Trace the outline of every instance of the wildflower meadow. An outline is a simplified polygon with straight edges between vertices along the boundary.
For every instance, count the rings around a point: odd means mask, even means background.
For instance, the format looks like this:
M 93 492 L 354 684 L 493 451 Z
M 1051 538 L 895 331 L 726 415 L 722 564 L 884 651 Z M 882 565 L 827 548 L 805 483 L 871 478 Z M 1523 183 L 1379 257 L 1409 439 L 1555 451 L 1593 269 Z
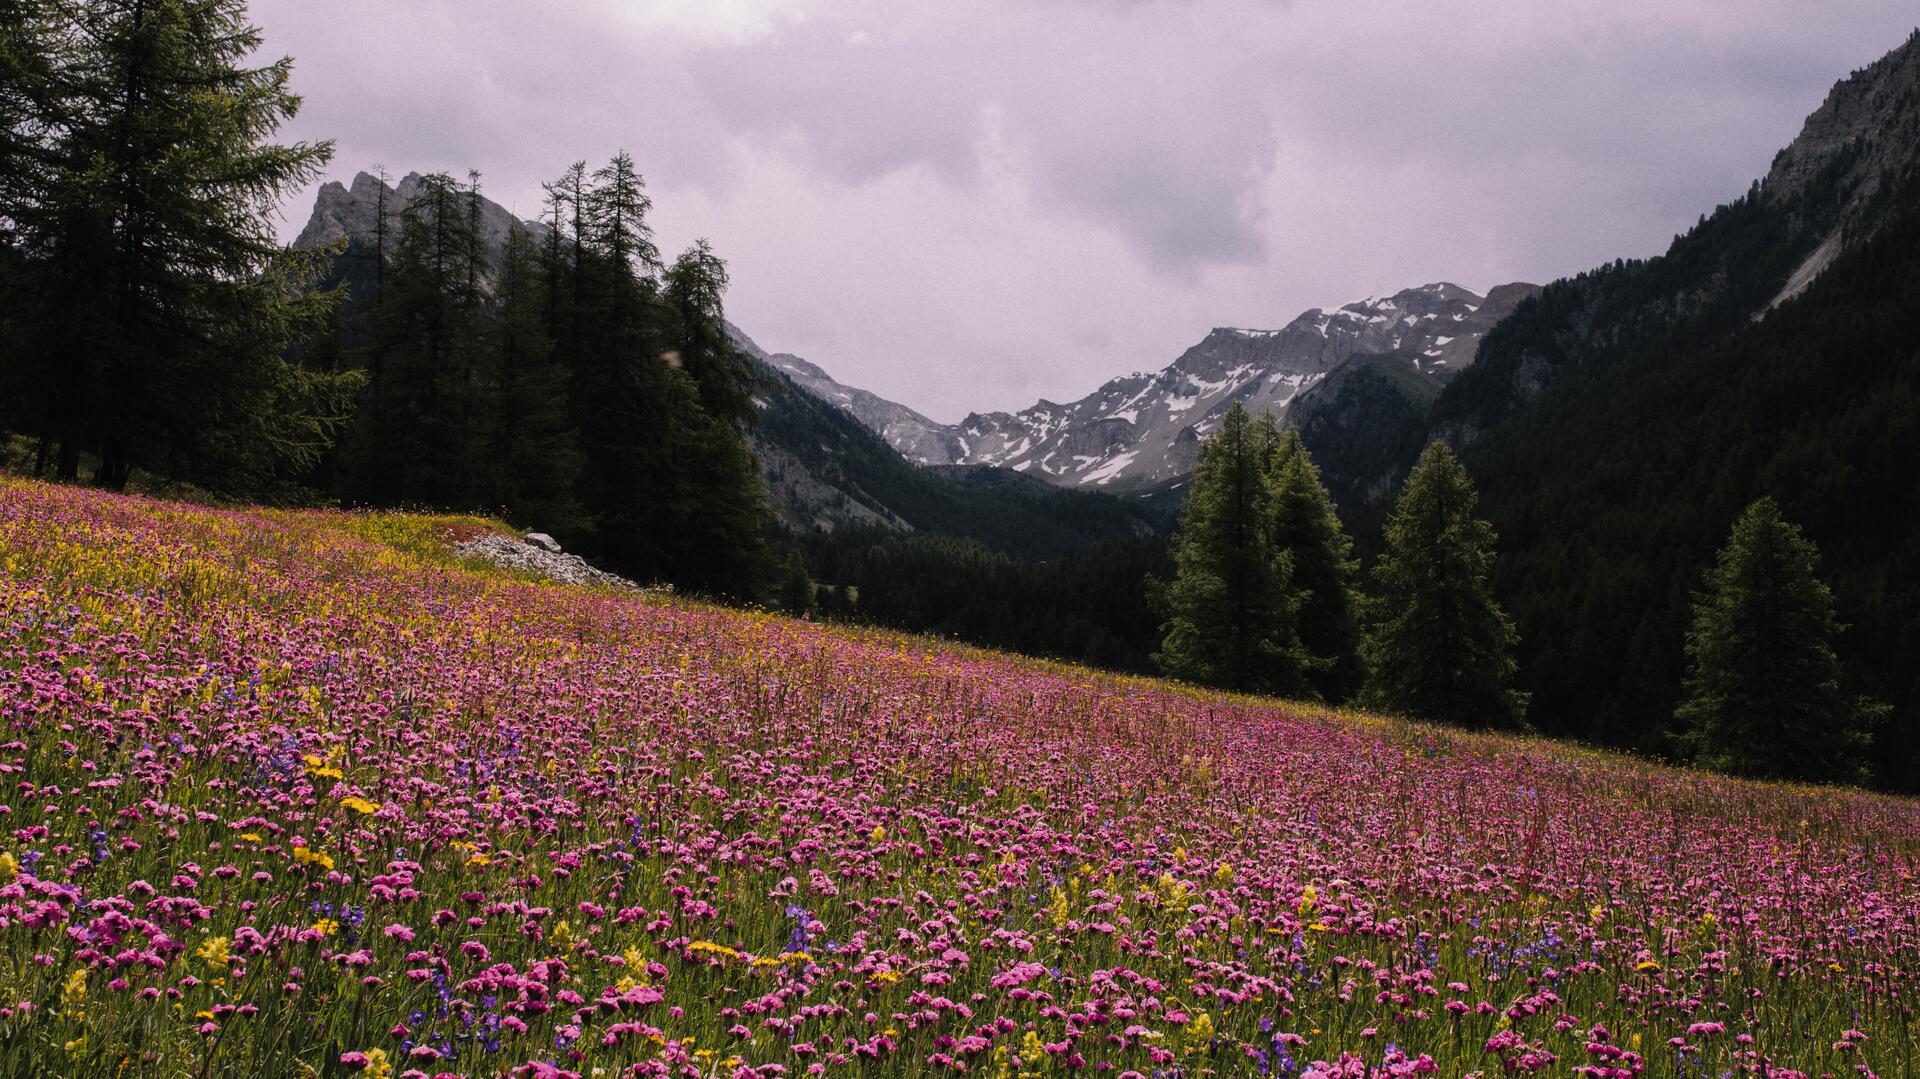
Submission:
M 895 634 L 822 626 L 673 599 L 551 585 L 454 560 L 444 536 L 486 523 L 399 515 L 221 510 L 0 479 L 0 1073 L 9 1076 L 556 1076 L 1059 1075 L 1316 1077 L 1570 1075 L 1599 1078 L 1920 1076 L 1913 1012 L 1920 955 L 1920 807 L 1856 792 L 1750 784 L 1527 739 L 1485 737 L 1092 673 Z

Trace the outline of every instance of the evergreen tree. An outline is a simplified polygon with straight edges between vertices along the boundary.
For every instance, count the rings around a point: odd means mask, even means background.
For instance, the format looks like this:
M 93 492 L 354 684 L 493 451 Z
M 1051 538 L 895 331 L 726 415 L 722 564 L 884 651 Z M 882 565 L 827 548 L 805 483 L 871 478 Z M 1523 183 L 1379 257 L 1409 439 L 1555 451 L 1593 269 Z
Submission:
M 778 593 L 778 603 L 783 610 L 797 617 L 803 617 L 815 607 L 815 589 L 799 550 L 789 551 L 781 572 L 782 577 Z
M 574 493 L 583 461 L 568 409 L 567 374 L 556 358 L 544 314 L 547 298 L 540 282 L 539 255 L 528 232 L 514 228 L 504 244 L 493 318 L 491 352 L 498 383 L 492 406 L 493 444 L 489 453 L 490 504 L 504 508 L 512 519 L 541 527 L 572 542 L 584 533 L 587 521 Z
M 38 113 L 9 125 L 9 155 L 24 134 L 34 167 L 5 197 L 21 260 L 34 280 L 30 340 L 8 350 L 9 381 L 35 384 L 35 434 L 58 447 L 57 472 L 75 479 L 83 451 L 98 454 L 97 483 L 123 487 L 136 464 L 222 489 L 258 487 L 279 471 L 311 464 L 344 418 L 355 379 L 286 363 L 287 345 L 321 321 L 333 297 L 303 287 L 316 268 L 314 257 L 289 253 L 274 237 L 275 215 L 282 197 L 311 181 L 332 153 L 330 144 L 265 142 L 300 105 L 288 88 L 291 60 L 245 66 L 262 41 L 239 0 L 105 0 L 85 5 L 36 5 L 48 77 L 1 93 L 9 110 L 26 100 Z M 9 32 L 6 64 L 13 66 L 20 35 Z M 58 86 L 57 94 L 33 99 L 34 86 Z
M 1359 654 L 1363 637 L 1352 584 L 1358 564 L 1351 556 L 1352 543 L 1343 530 L 1328 493 L 1296 429 L 1288 428 L 1280 436 L 1269 472 L 1274 546 L 1292 564 L 1291 584 L 1298 594 L 1298 632 L 1303 649 L 1317 661 L 1309 675 L 1317 696 L 1338 704 L 1354 697 L 1363 686 L 1366 670 Z
M 746 443 L 742 428 L 755 418 L 752 396 L 754 377 L 750 361 L 734 344 L 725 326 L 722 304 L 727 281 L 725 266 L 703 239 L 681 256 L 666 274 L 663 298 L 671 316 L 667 343 L 679 366 L 669 363 L 666 378 L 690 380 L 698 406 L 675 418 L 686 447 L 676 458 L 680 488 L 675 501 L 685 510 L 675 528 L 679 548 L 673 553 L 676 578 L 704 589 L 744 598 L 756 598 L 768 590 L 774 577 L 765 539 L 773 521 L 759 467 Z
M 701 407 L 709 415 L 741 426 L 752 424 L 758 417 L 752 402 L 756 378 L 752 360 L 735 345 L 723 318 L 723 297 L 729 281 L 725 263 L 715 254 L 707 240 L 701 239 L 679 256 L 665 274 L 664 297 L 676 320 L 676 349 L 681 365 L 698 387 Z
M 444 173 L 423 177 L 415 194 L 404 210 L 373 332 L 373 349 L 381 358 L 379 369 L 369 384 L 353 438 L 351 495 L 360 500 L 389 504 L 405 502 L 481 509 L 486 496 L 483 475 L 485 361 L 480 283 L 472 264 L 480 241 L 469 207 L 470 196 Z
M 1365 649 L 1371 673 L 1365 697 L 1370 706 L 1396 714 L 1440 720 L 1462 726 L 1513 727 L 1521 726 L 1526 696 L 1512 688 L 1516 635 L 1512 624 L 1492 595 L 1489 579 L 1494 563 L 1496 538 L 1490 525 L 1474 516 L 1477 496 L 1464 469 L 1444 442 L 1427 447 L 1408 477 L 1385 529 L 1386 549 L 1374 571 L 1379 593 L 1374 605 L 1375 621 Z
M 1267 481 L 1279 435 L 1269 414 L 1253 420 L 1237 401 L 1203 445 L 1192 478 L 1174 549 L 1175 578 L 1157 599 L 1167 618 L 1162 646 L 1154 660 L 1164 673 L 1178 678 L 1240 691 L 1313 698 L 1310 660 L 1298 641 L 1296 601 L 1290 589 L 1291 561 L 1274 547 L 1272 532 L 1272 491 Z
M 1886 712 L 1885 707 L 1844 694 L 1832 641 L 1839 632 L 1831 592 L 1817 574 L 1818 550 L 1768 497 L 1747 507 L 1706 579 L 1707 591 L 1696 596 L 1685 650 L 1691 665 L 1685 682 L 1689 697 L 1677 711 L 1681 743 L 1701 765 L 1734 774 L 1830 781 L 1857 781 L 1864 777 L 1864 755 L 1874 721 Z

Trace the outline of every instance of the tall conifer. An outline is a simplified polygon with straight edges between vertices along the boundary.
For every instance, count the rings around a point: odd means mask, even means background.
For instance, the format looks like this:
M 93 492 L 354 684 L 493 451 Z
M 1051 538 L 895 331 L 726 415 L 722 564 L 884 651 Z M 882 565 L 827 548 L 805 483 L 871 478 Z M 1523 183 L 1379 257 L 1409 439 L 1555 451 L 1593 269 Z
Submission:
M 1386 527 L 1386 550 L 1374 571 L 1379 593 L 1374 605 L 1374 623 L 1365 649 L 1371 673 L 1365 699 L 1383 711 L 1473 727 L 1518 727 L 1522 722 L 1526 696 L 1513 689 L 1515 628 L 1492 594 L 1489 579 L 1494 564 L 1496 539 L 1491 525 L 1474 516 L 1477 497 L 1468 475 L 1445 443 L 1430 444 L 1408 477 Z
M 316 268 L 315 256 L 290 254 L 274 236 L 281 198 L 311 181 L 331 155 L 331 144 L 267 142 L 301 102 L 290 90 L 291 60 L 248 66 L 262 39 L 240 0 L 104 0 L 57 7 L 35 26 L 44 31 L 57 94 L 33 105 L 44 113 L 10 129 L 10 138 L 27 132 L 36 169 L 6 209 L 37 284 L 37 349 L 21 350 L 15 360 L 40 358 L 40 435 L 59 444 L 58 472 L 74 479 L 83 451 L 98 455 L 97 483 L 122 487 L 137 464 L 227 490 L 258 485 L 279 469 L 311 464 L 346 413 L 354 377 L 302 369 L 285 361 L 286 346 L 323 318 L 332 297 L 301 288 Z
M 1353 591 L 1353 577 L 1359 565 L 1351 556 L 1352 543 L 1343 530 L 1328 493 L 1296 429 L 1290 427 L 1280 435 L 1269 471 L 1274 547 L 1291 562 L 1291 586 L 1297 594 L 1298 632 L 1302 647 L 1315 661 L 1309 675 L 1317 695 L 1330 702 L 1343 703 L 1359 693 L 1366 676 L 1360 652 L 1363 636 Z
M 1679 709 L 1680 743 L 1704 766 L 1738 774 L 1816 780 L 1856 781 L 1864 777 L 1864 755 L 1874 721 L 1886 712 L 1886 707 L 1849 696 L 1841 690 L 1839 662 L 1831 644 L 1840 631 L 1830 590 L 1818 577 L 1818 550 L 1769 498 L 1761 498 L 1741 514 L 1693 606 L 1693 625 L 1685 646 L 1690 664 L 1686 684 L 1689 696 Z
M 1299 644 L 1289 558 L 1274 547 L 1272 535 L 1272 492 L 1267 480 L 1279 434 L 1268 414 L 1254 419 L 1235 401 L 1201 449 L 1175 543 L 1175 578 L 1158 599 L 1166 615 L 1162 648 L 1154 658 L 1161 670 L 1174 677 L 1235 690 L 1309 697 L 1315 692 L 1308 677 L 1309 659 Z

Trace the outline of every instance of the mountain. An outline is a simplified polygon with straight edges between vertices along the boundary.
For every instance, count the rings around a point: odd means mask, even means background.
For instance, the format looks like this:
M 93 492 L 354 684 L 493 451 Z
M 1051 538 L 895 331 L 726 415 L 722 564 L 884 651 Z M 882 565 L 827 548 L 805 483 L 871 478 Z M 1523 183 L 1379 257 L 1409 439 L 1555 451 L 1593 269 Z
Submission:
M 1063 405 L 1043 400 L 1018 412 L 974 413 L 954 425 L 941 425 L 902 405 L 837 382 L 813 363 L 791 356 L 769 358 L 801 386 L 859 419 L 909 458 L 924 464 L 977 464 L 1007 468 L 1069 487 L 1136 493 L 1178 481 L 1191 471 L 1200 441 L 1234 401 L 1282 415 L 1315 397 L 1324 384 L 1341 384 L 1343 367 L 1362 357 L 1388 357 L 1396 375 L 1430 401 L 1442 384 L 1472 364 L 1484 334 L 1537 289 L 1523 282 L 1499 286 L 1484 296 L 1450 283 L 1437 283 L 1351 303 L 1335 310 L 1311 309 L 1277 330 L 1217 328 L 1161 371 L 1117 377 L 1078 401 Z
M 1373 426 L 1365 445 L 1340 423 L 1302 424 L 1309 447 L 1352 519 L 1374 512 L 1421 448 L 1437 439 L 1455 446 L 1481 490 L 1481 510 L 1501 537 L 1495 587 L 1520 629 L 1520 683 L 1533 694 L 1533 721 L 1550 732 L 1658 750 L 1681 693 L 1690 599 L 1734 519 L 1752 499 L 1771 495 L 1818 545 L 1847 631 L 1839 646 L 1852 686 L 1895 705 L 1894 721 L 1876 735 L 1881 782 L 1913 788 L 1920 760 L 1920 368 L 1920 31 L 1902 46 L 1839 83 L 1761 180 L 1650 259 L 1614 262 L 1549 285 L 1486 336 L 1477 361 L 1417 412 L 1368 411 L 1356 392 L 1347 418 Z

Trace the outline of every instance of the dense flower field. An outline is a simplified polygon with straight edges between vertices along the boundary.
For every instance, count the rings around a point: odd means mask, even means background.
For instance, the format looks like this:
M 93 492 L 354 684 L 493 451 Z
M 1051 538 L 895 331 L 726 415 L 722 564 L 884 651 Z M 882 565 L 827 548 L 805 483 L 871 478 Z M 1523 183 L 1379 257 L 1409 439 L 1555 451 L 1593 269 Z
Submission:
M 0 480 L 0 1074 L 93 1076 L 1054 1075 L 1920 1076 L 1912 1019 L 1920 954 L 1920 810 L 1907 801 L 1728 782 L 1595 753 L 1209 696 L 890 635 L 832 629 L 672 601 L 543 585 L 453 563 L 426 518 L 220 511 Z

